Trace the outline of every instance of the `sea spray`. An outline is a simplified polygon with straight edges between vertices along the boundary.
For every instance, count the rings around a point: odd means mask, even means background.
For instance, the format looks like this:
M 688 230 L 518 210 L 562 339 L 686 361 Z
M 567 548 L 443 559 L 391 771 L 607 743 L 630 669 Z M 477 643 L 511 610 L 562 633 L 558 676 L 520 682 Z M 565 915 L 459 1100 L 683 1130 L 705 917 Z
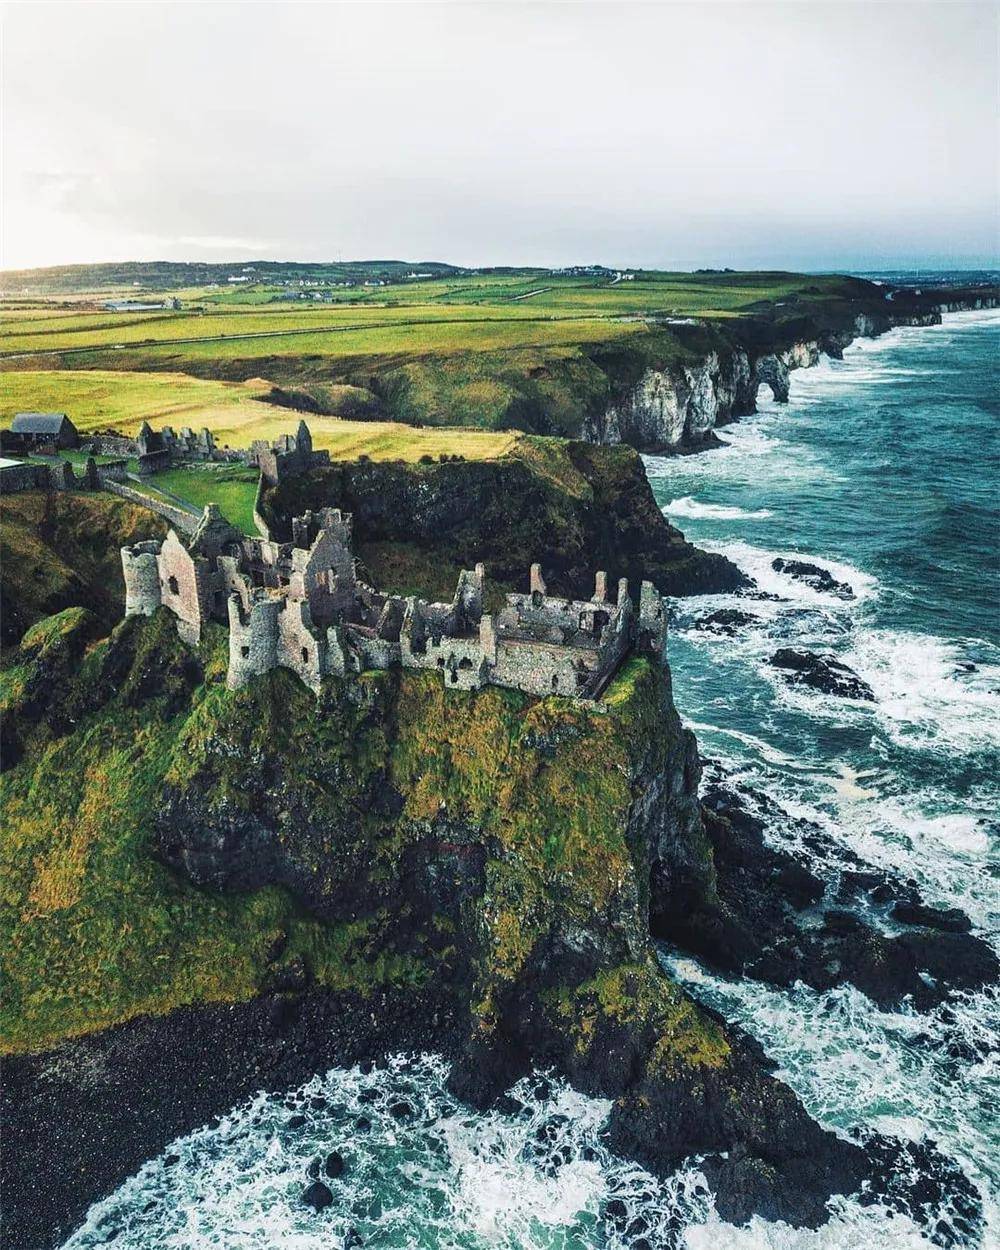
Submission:
M 664 1244 L 672 1229 L 707 1218 L 711 1203 L 702 1176 L 692 1167 L 661 1183 L 638 1166 L 610 1154 L 601 1139 L 611 1104 L 576 1093 L 565 1082 L 541 1075 L 523 1079 L 508 1093 L 503 1109 L 480 1115 L 456 1103 L 446 1090 L 448 1064 L 434 1055 L 397 1055 L 380 1067 L 336 1069 L 285 1095 L 260 1094 L 212 1125 L 176 1141 L 106 1201 L 92 1208 L 85 1226 L 66 1243 L 66 1250 L 87 1250 L 113 1242 L 117 1250 L 205 1250 L 279 1246 L 296 1250 L 322 1250 L 349 1245 L 520 1250 L 621 1250 L 639 1243 L 640 1233 L 654 1244 Z M 301 1196 L 313 1174 L 331 1191 L 331 1205 L 316 1213 Z M 325 1174 L 325 1158 L 335 1148 L 344 1160 L 344 1172 L 334 1180 Z

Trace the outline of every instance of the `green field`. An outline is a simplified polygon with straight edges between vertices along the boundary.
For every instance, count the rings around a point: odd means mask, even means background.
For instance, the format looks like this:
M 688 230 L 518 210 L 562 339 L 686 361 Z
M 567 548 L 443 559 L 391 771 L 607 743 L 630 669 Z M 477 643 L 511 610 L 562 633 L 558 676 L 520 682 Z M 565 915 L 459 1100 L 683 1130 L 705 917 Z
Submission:
M 67 411 L 81 434 L 111 427 L 133 435 L 144 420 L 158 428 L 163 425 L 218 428 L 218 424 L 237 424 L 252 417 L 269 415 L 275 410 L 256 402 L 254 397 L 267 394 L 268 382 L 228 383 L 198 379 L 179 373 L 152 373 L 50 370 L 6 373 L 0 383 L 3 424 L 17 411 Z
M 433 278 L 365 287 L 363 266 L 356 271 L 354 286 L 297 287 L 296 281 L 338 281 L 349 267 L 314 267 L 318 277 L 254 281 L 246 285 L 164 288 L 170 270 L 151 265 L 126 270 L 156 274 L 155 291 L 176 296 L 181 308 L 140 313 L 113 312 L 101 307 L 110 292 L 105 284 L 89 299 L 74 285 L 71 297 L 11 297 L 1 302 L 0 367 L 3 377 L 3 415 L 23 409 L 66 410 L 82 430 L 110 424 L 131 431 L 142 421 L 212 428 L 221 441 L 247 442 L 260 415 L 255 411 L 274 386 L 305 394 L 304 409 L 321 415 L 388 419 L 426 426 L 467 426 L 497 431 L 512 427 L 542 434 L 575 435 L 589 406 L 608 403 L 608 353 L 664 364 L 685 359 L 685 344 L 696 332 L 722 334 L 744 315 L 801 316 L 856 295 L 863 285 L 850 278 L 772 273 L 637 273 L 633 280 L 616 281 L 611 273 L 575 276 L 533 270 L 496 273 L 444 273 Z M 116 374 L 128 379 L 123 389 L 108 380 Z M 141 299 L 145 287 L 128 291 Z
M 211 340 L 264 335 L 303 334 L 308 340 L 302 351 L 319 350 L 331 355 L 374 354 L 415 348 L 414 336 L 426 336 L 427 350 L 456 350 L 494 343 L 509 346 L 558 341 L 580 342 L 628 331 L 627 321 L 616 330 L 598 329 L 587 322 L 616 322 L 620 317 L 671 316 L 723 317 L 737 315 L 762 301 L 827 299 L 848 293 L 849 279 L 779 274 L 694 275 L 650 274 L 632 281 L 611 282 L 561 277 L 478 277 L 412 283 L 384 288 L 331 290 L 324 294 L 332 303 L 282 299 L 279 287 L 234 291 L 184 290 L 181 311 L 114 313 L 102 309 L 62 308 L 45 317 L 43 309 L 7 307 L 0 335 L 0 355 L 31 354 L 92 348 L 124 350 L 174 340 Z M 346 347 L 331 339 L 334 333 L 354 336 Z

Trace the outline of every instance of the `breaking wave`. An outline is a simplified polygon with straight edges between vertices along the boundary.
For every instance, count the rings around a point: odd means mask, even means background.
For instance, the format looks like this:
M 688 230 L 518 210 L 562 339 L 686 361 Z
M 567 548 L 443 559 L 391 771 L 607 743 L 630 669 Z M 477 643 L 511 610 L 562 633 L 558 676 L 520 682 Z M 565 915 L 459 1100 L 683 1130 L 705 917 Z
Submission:
M 757 595 L 706 596 L 672 603 L 670 654 L 677 704 L 696 730 L 703 754 L 716 759 L 763 821 L 768 842 L 798 853 L 828 884 L 831 898 L 852 856 L 915 884 L 928 904 L 964 910 L 978 934 L 1000 950 L 1000 639 L 997 635 L 997 575 L 988 537 L 1000 522 L 982 483 L 996 449 L 997 407 L 993 386 L 1000 313 L 959 314 L 930 329 L 900 329 L 791 376 L 791 400 L 747 420 L 730 450 L 666 463 L 651 481 L 662 504 L 690 495 L 707 507 L 685 527 L 690 541 L 726 555 L 756 580 Z M 929 1013 L 882 1012 L 853 986 L 819 994 L 801 985 L 788 990 L 716 977 L 695 962 L 665 950 L 666 965 L 694 994 L 757 1037 L 816 1117 L 840 1132 L 859 1125 L 916 1141 L 934 1141 L 973 1180 L 983 1199 L 986 1226 L 981 1243 L 958 1233 L 957 1245 L 1000 1246 L 1000 1138 L 995 1107 L 1000 1104 L 1000 990 L 959 997 Z M 901 1216 L 840 1201 L 830 1223 L 811 1234 L 756 1220 L 745 1230 L 690 1228 L 687 1246 L 738 1250 L 928 1246 L 928 1232 Z M 780 646 L 834 656 L 870 685 L 874 702 L 848 701 L 788 683 L 768 662 Z M 852 598 L 811 586 L 771 567 L 778 555 L 818 565 L 851 590 Z M 744 613 L 727 633 L 701 623 L 721 607 Z M 769 511 L 766 523 L 746 514 Z
M 748 512 L 738 507 L 701 503 L 692 496 L 684 496 L 670 502 L 662 510 L 666 515 L 673 516 L 699 518 L 712 518 L 725 520 L 748 519 L 766 519 L 774 514 L 769 510 L 764 509 Z
M 85 1250 L 113 1243 L 117 1250 L 245 1250 L 260 1247 L 307 1250 L 354 1246 L 535 1250 L 562 1248 L 624 1250 L 640 1242 L 663 1244 L 677 1226 L 706 1218 L 711 1206 L 705 1183 L 696 1168 L 683 1169 L 665 1183 L 609 1152 L 600 1137 L 611 1103 L 579 1095 L 562 1081 L 528 1077 L 512 1089 L 506 1110 L 480 1114 L 456 1104 L 446 1090 L 448 1066 L 439 1056 L 394 1056 L 384 1067 L 335 1069 L 286 1095 L 258 1095 L 212 1125 L 178 1140 L 107 1200 L 92 1207 L 86 1224 L 66 1244 L 65 1250 Z M 330 1151 L 338 1150 L 346 1165 L 340 1178 L 319 1174 L 332 1193 L 332 1204 L 317 1213 L 301 1199 L 315 1160 L 323 1164 Z

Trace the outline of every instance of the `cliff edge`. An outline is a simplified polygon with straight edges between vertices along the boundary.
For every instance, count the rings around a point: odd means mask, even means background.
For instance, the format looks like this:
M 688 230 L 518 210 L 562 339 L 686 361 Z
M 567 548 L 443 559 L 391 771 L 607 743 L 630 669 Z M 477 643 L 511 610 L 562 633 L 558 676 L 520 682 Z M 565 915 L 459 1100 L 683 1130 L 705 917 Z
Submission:
M 455 1092 L 484 1105 L 532 1066 L 555 1066 L 581 1088 L 614 1099 L 609 1133 L 618 1149 L 665 1173 L 691 1153 L 704 1153 L 722 1216 L 742 1221 L 753 1211 L 795 1223 L 821 1223 L 829 1193 L 856 1189 L 864 1174 L 863 1151 L 815 1126 L 754 1045 L 694 1004 L 659 968 L 649 932 L 650 880 L 676 876 L 713 898 L 716 874 L 697 803 L 698 764 L 694 739 L 679 725 L 667 673 L 636 659 L 618 676 L 597 708 L 495 688 L 474 692 L 445 691 L 436 674 L 398 671 L 327 680 L 318 698 L 281 669 L 239 691 L 226 689 L 223 638 L 213 629 L 196 651 L 180 643 L 169 614 L 130 619 L 95 644 L 93 617 L 76 608 L 34 626 L 2 675 L 9 768 L 4 777 L 4 924 L 6 1085 L 11 1102 L 4 1159 L 10 1246 L 52 1244 L 104 1192 L 177 1133 L 230 1106 L 250 1081 L 276 1088 L 297 1073 L 402 1046 L 432 1045 L 452 1056 Z

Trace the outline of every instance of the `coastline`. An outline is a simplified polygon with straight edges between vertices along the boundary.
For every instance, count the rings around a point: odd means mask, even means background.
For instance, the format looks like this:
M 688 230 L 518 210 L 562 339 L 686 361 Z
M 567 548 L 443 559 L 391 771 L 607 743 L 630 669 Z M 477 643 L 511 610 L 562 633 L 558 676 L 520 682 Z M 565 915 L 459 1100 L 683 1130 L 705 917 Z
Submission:
M 430 1050 L 454 1058 L 460 1051 L 460 1035 L 449 995 L 438 991 L 378 991 L 366 998 L 352 992 L 313 991 L 271 994 L 237 1004 L 186 1007 L 163 1016 L 143 1016 L 116 1027 L 68 1041 L 40 1054 L 4 1057 L 0 1064 L 5 1141 L 0 1163 L 4 1201 L 4 1245 L 7 1250 L 43 1250 L 60 1245 L 81 1224 L 90 1206 L 110 1193 L 175 1139 L 216 1118 L 259 1091 L 287 1091 L 331 1067 L 376 1061 L 391 1053 Z
M 50 1121 L 79 1143 L 79 1155 L 97 1180 L 101 1168 L 115 1166 L 124 1177 L 177 1135 L 221 1112 L 256 1088 L 286 1088 L 325 1066 L 355 1063 L 359 1058 L 430 1045 L 438 1052 L 448 1053 L 448 1038 L 458 1041 L 446 996 L 378 994 L 379 1001 L 310 992 L 298 999 L 277 994 L 235 1007 L 187 1009 L 159 1020 L 146 1018 L 41 1055 L 5 1061 L 5 1097 L 12 1093 L 13 1111 L 5 1112 L 19 1136 L 11 1139 L 36 1202 L 43 1189 L 54 1205 L 65 1203 L 60 1185 L 70 1173 L 74 1187 L 82 1182 L 75 1157 L 68 1168 L 64 1149 L 56 1155 L 45 1141 L 32 1136 L 23 1101 L 16 1096 L 21 1080 L 33 1080 L 46 1094 L 71 1075 L 79 1102 L 53 1097 Z M 125 1120 L 137 1130 L 110 1159 L 96 1124 L 106 1124 L 118 1131 Z M 304 1018 L 311 1023 L 291 1044 L 282 1038 L 286 1022 Z M 439 1017 L 428 1042 L 427 1017 L 436 1013 Z M 205 1053 L 213 1057 L 207 1074 L 198 1067 Z M 38 1177 L 52 1174 L 52 1184 L 39 1186 Z M 90 1140 L 100 1142 L 100 1149 L 87 1149 Z M 130 1089 L 125 1102 L 122 1098 L 122 1085 Z M 373 1021 L 388 1020 L 385 1031 Z M 259 1081 L 249 1090 L 244 1082 Z
M 777 403 L 787 403 L 790 373 L 817 365 L 824 355 L 837 359 L 859 339 L 875 339 L 898 327 L 939 325 L 943 314 L 1000 308 L 1000 295 L 941 291 L 931 299 L 899 300 L 900 310 L 866 307 L 828 313 L 826 325 L 817 317 L 782 323 L 751 322 L 726 333 L 707 347 L 703 345 L 697 364 L 647 366 L 639 378 L 620 388 L 605 411 L 585 421 L 584 438 L 601 444 L 629 444 L 645 455 L 687 455 L 726 446 L 717 431 L 757 411 L 757 394 L 762 385 L 769 386 Z

